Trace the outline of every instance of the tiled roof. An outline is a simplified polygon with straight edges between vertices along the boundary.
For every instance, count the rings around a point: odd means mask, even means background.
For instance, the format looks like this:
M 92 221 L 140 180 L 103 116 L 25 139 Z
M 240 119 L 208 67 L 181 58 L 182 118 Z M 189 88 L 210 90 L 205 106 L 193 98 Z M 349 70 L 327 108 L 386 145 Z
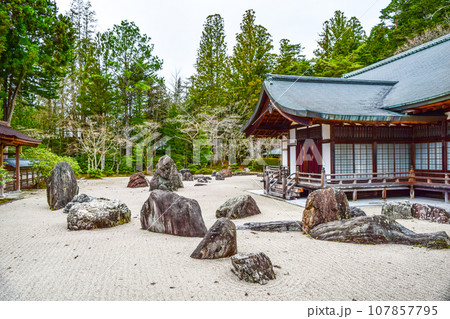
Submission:
M 396 83 L 391 81 L 374 81 L 347 79 L 269 75 L 264 82 L 264 88 L 271 100 L 275 104 L 287 113 L 302 117 L 307 117 L 331 119 L 346 120 L 358 120 L 387 121 L 404 115 L 386 110 L 381 108 L 384 98 Z
M 449 34 L 374 64 L 356 71 L 344 75 L 344 78 L 351 79 L 384 80 L 399 81 L 385 98 L 383 102 L 383 108 L 390 109 L 396 108 L 400 110 L 402 106 L 420 103 L 435 102 L 450 99 L 450 34 Z
M 262 87 L 272 102 L 284 112 L 301 117 L 349 121 L 390 121 L 410 119 L 414 116 L 401 113 L 402 107 L 420 106 L 450 99 L 450 34 L 397 55 L 351 73 L 345 74 L 343 78 L 328 78 L 278 75 L 267 75 Z M 245 126 L 247 127 L 261 106 L 260 100 L 254 113 Z M 426 120 L 432 117 L 420 116 Z M 418 119 L 418 115 L 413 118 Z

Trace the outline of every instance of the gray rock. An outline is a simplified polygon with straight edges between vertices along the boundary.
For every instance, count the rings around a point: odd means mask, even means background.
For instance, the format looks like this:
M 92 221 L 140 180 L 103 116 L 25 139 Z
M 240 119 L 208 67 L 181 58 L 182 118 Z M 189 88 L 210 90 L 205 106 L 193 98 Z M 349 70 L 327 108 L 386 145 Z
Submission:
M 191 173 L 192 174 L 191 170 L 187 168 L 182 168 L 184 169 L 179 170 L 179 174 L 180 172 L 183 176 L 184 173 Z
M 241 195 L 230 199 L 220 206 L 216 212 L 216 218 L 224 217 L 232 219 L 236 219 L 254 215 L 261 214 L 260 210 L 255 201 L 250 195 Z
M 392 202 L 385 202 L 382 207 L 382 213 L 380 214 L 384 215 L 389 218 L 396 219 L 411 219 L 412 217 L 412 206 L 410 202 L 408 201 L 394 201 Z
M 270 280 L 272 280 L 276 278 L 273 268 L 272 263 L 267 255 L 261 252 L 260 253 L 242 254 L 238 254 L 231 257 L 231 260 L 233 268 L 230 270 L 242 280 L 253 283 L 258 283 L 262 285 L 266 284 Z
M 131 219 L 131 212 L 125 204 L 118 200 L 111 200 L 103 198 L 95 198 L 91 199 L 89 198 L 89 201 L 83 202 L 74 202 L 74 203 L 69 210 L 67 218 L 67 225 L 68 229 L 73 230 L 104 228 L 112 227 L 126 223 L 128 223 Z M 83 200 L 88 199 L 87 197 L 82 199 Z
M 194 180 L 204 180 L 208 181 L 213 179 L 209 176 L 199 174 L 195 174 L 197 175 L 194 175 Z
M 333 188 L 325 188 L 323 189 L 319 189 L 314 191 L 308 195 L 304 211 L 303 212 L 302 225 L 304 233 L 309 233 L 310 230 L 320 224 L 342 219 L 350 219 L 350 208 L 345 193 L 340 190 Z
M 309 234 L 313 238 L 321 240 L 355 243 L 366 244 L 385 244 L 389 243 L 409 245 L 418 245 L 430 248 L 450 248 L 450 239 L 446 232 L 442 232 L 422 234 L 418 234 L 406 228 L 394 220 L 382 215 L 366 216 L 353 218 L 349 220 L 342 220 L 321 224 L 312 229 Z
M 49 205 L 51 210 L 57 210 L 62 208 L 66 206 L 66 204 L 70 202 L 74 196 L 78 194 L 79 188 L 77 182 L 76 177 L 70 165 L 66 162 L 59 162 L 53 169 L 50 176 L 47 180 L 47 201 Z
M 237 230 L 247 230 L 247 229 L 255 231 L 281 232 L 290 231 L 302 231 L 301 221 L 274 221 L 272 222 L 257 222 L 245 223 L 236 227 Z
M 75 205 L 81 203 L 90 202 L 95 199 L 94 197 L 84 194 L 80 194 L 75 196 L 74 197 L 64 208 L 63 213 L 67 213 L 68 214 L 71 208 Z
M 233 256 L 237 253 L 237 241 L 235 224 L 227 218 L 219 218 L 209 230 L 200 243 L 191 255 L 192 258 L 201 259 L 215 259 Z
M 185 181 L 192 181 L 194 180 L 193 177 L 192 173 L 189 171 L 187 172 L 181 173 L 182 175 L 182 180 Z
M 217 172 L 216 170 L 213 170 L 211 176 L 214 177 L 216 176 Z
M 218 173 L 216 173 L 215 178 L 215 180 L 225 180 L 225 179 L 222 174 Z
M 158 189 L 169 191 L 175 191 L 179 188 L 183 188 L 183 185 L 180 174 L 178 173 L 175 162 L 168 156 L 166 155 L 159 159 L 155 171 L 155 173 L 150 182 L 150 191 Z
M 141 210 L 140 216 L 141 228 L 154 232 L 190 237 L 202 237 L 206 234 L 207 230 L 203 220 L 201 210 L 197 201 L 193 199 L 189 199 L 168 191 L 159 190 L 155 190 L 150 193 L 149 197 L 144 204 Z
M 351 207 L 350 210 L 350 217 L 352 218 L 357 217 L 366 216 L 366 213 L 362 210 L 359 208 L 355 207 Z

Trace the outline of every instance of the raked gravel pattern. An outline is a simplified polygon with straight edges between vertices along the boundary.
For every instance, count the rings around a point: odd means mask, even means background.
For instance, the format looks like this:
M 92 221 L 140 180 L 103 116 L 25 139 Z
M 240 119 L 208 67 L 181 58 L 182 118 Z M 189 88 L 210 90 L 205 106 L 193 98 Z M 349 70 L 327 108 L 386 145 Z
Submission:
M 199 260 L 188 257 L 202 239 L 173 236 L 149 232 L 141 229 L 139 219 L 140 210 L 149 193 L 148 188 L 127 189 L 128 178 L 105 178 L 101 180 L 79 180 L 80 193 L 120 200 L 126 203 L 133 213 L 130 223 L 107 229 L 72 231 L 67 230 L 66 215 L 61 210 L 51 211 L 46 202 L 45 190 L 36 190 L 26 193 L 25 198 L 0 206 L 0 300 L 450 300 L 450 250 L 430 250 L 423 248 L 398 245 L 362 245 L 317 241 L 298 232 L 284 233 L 271 233 L 237 230 L 238 252 L 243 253 L 263 251 L 272 261 L 277 278 L 264 286 L 240 281 L 231 271 L 230 258 L 215 260 Z M 241 176 L 219 181 L 212 180 L 207 186 L 194 187 L 194 182 L 184 182 L 185 188 L 178 190 L 180 195 L 198 200 L 208 229 L 216 221 L 215 210 L 228 199 L 238 195 L 249 194 L 246 190 L 261 188 L 260 178 L 253 176 Z M 259 222 L 281 220 L 301 220 L 302 208 L 282 201 L 252 194 L 263 214 L 233 221 L 238 225 L 247 222 Z M 443 230 L 450 234 L 450 225 L 441 225 L 419 220 L 399 220 L 403 225 L 417 232 L 431 232 Z M 367 214 L 379 214 L 382 207 L 363 207 Z

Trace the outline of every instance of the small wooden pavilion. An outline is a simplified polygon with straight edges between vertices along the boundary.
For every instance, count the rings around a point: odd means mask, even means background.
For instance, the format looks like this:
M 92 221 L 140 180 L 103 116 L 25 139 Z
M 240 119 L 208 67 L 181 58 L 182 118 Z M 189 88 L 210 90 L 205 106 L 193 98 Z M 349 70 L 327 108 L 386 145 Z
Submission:
M 20 154 L 22 146 L 28 146 L 37 147 L 41 142 L 41 141 L 30 137 L 10 127 L 8 123 L 0 121 L 0 164 L 2 168 L 4 165 L 4 156 L 15 156 L 16 163 L 15 168 L 15 190 L 20 192 L 20 175 Z M 4 153 L 4 149 L 11 146 L 16 148 L 14 153 L 8 149 L 8 153 Z M 4 187 L 0 183 L 0 196 L 3 196 L 4 191 Z
M 328 78 L 276 75 L 268 75 L 263 83 L 259 100 L 251 117 L 242 129 L 247 136 L 262 137 L 276 137 L 282 139 L 282 168 L 267 168 L 265 189 L 267 193 L 288 198 L 297 197 L 299 192 L 307 192 L 324 187 L 337 187 L 352 194 L 355 201 L 359 193 L 386 198 L 388 190 L 394 196 L 409 192 L 412 198 L 417 190 L 426 196 L 443 197 L 447 202 L 450 192 L 450 34 L 442 37 L 369 66 L 345 75 L 341 78 Z

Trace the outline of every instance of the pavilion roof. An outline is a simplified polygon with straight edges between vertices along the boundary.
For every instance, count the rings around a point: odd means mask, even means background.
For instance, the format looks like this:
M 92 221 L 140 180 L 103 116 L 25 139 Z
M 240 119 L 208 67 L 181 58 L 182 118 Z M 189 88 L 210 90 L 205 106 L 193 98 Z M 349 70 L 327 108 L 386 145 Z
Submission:
M 0 144 L 3 144 L 5 146 L 38 146 L 41 142 L 41 141 L 28 136 L 25 134 L 18 131 L 14 129 L 6 122 L 0 121 Z

